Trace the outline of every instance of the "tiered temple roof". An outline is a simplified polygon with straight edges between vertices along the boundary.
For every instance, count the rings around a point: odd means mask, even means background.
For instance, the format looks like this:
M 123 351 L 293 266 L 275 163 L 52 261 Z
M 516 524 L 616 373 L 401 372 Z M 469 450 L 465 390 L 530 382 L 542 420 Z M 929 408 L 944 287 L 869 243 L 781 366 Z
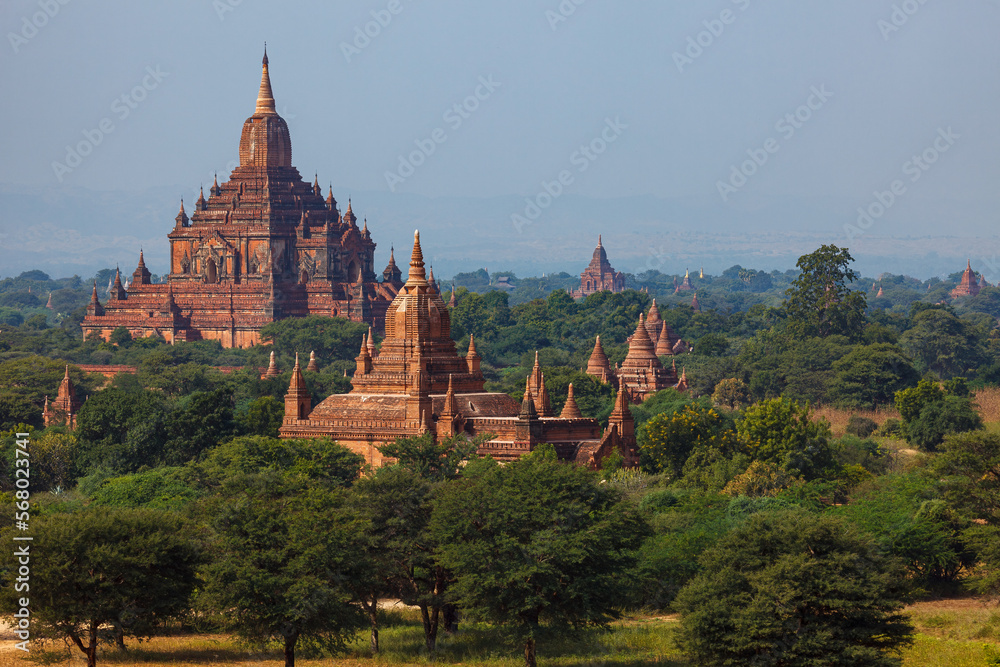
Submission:
M 50 403 L 46 395 L 43 411 L 43 422 L 45 427 L 56 425 L 65 425 L 71 429 L 76 427 L 76 414 L 80 407 L 80 403 L 76 396 L 75 388 L 70 378 L 67 364 L 64 376 L 59 386 L 56 399 Z
M 450 313 L 425 273 L 419 233 L 415 234 L 408 278 L 386 312 L 385 336 L 377 356 L 370 353 L 367 335 L 359 352 L 351 393 L 329 396 L 304 416 L 300 401 L 287 401 L 282 437 L 330 437 L 364 456 L 374 466 L 384 462 L 376 446 L 399 437 L 415 436 L 428 432 L 438 439 L 460 434 L 494 436 L 480 448 L 480 453 L 502 460 L 513 460 L 541 443 L 552 443 L 561 458 L 593 467 L 617 448 L 633 466 L 638 460 L 634 434 L 624 422 L 632 419 L 624 413 L 613 418 L 605 432 L 596 420 L 580 416 L 574 400 L 569 398 L 561 416 L 554 417 L 541 366 L 537 362 L 526 382 L 525 396 L 520 404 L 507 394 L 486 392 L 474 338 L 465 356 L 460 356 L 450 335 Z M 293 373 L 293 389 L 299 381 Z
M 221 186 L 216 178 L 206 200 L 202 192 L 189 218 L 182 202 L 170 234 L 170 266 L 166 284 L 153 284 L 140 250 L 138 265 L 126 290 L 117 274 L 110 300 L 102 306 L 94 297 L 82 325 L 85 336 L 97 335 L 107 339 L 116 327 L 124 326 L 135 336 L 159 335 L 169 341 L 215 339 L 227 347 L 243 347 L 259 343 L 259 330 L 266 324 L 282 318 L 319 314 L 368 323 L 381 332 L 385 311 L 403 282 L 392 257 L 379 282 L 373 266 L 375 246 L 367 227 L 360 228 L 350 204 L 342 217 L 331 190 L 324 200 L 317 178 L 312 184 L 304 181 L 292 163 L 291 141 L 286 121 L 276 112 L 266 53 L 254 112 L 244 123 L 239 146 L 239 164 Z
M 971 268 L 971 261 L 967 261 L 967 267 L 963 273 L 959 285 L 952 290 L 951 295 L 954 298 L 966 296 L 975 296 L 979 293 L 981 289 L 978 278 Z
M 600 234 L 598 244 L 594 251 L 591 262 L 581 275 L 581 286 L 579 290 L 575 290 L 570 294 L 575 298 L 581 298 L 600 291 L 620 292 L 625 290 L 625 277 L 623 273 L 615 271 L 610 264 L 602 242 Z
M 675 370 L 665 368 L 659 358 L 687 351 L 687 346 L 662 319 L 654 298 L 648 318 L 640 314 L 640 320 L 635 332 L 629 339 L 629 349 L 625 360 L 618 368 L 612 368 L 598 336 L 586 370 L 586 373 L 627 392 L 630 402 L 641 402 L 652 393 L 677 384 L 678 380 Z

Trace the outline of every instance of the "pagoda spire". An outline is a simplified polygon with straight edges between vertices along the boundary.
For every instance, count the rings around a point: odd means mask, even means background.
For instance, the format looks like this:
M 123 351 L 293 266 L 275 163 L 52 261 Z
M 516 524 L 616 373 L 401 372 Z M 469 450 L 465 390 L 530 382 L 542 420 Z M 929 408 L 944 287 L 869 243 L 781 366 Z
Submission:
M 540 382 L 540 393 L 538 401 L 540 403 L 538 411 L 539 415 L 543 417 L 550 417 L 554 416 L 548 391 L 545 382 L 544 374 L 542 374 Z
M 98 298 L 96 283 L 96 279 L 93 284 L 93 289 L 90 303 L 87 308 L 88 315 L 95 316 L 101 316 L 105 314 L 104 309 Z
M 578 405 L 575 400 L 573 385 L 571 382 L 568 387 L 567 398 L 560 416 L 561 419 L 578 419 L 582 418 L 582 414 L 579 409 Z
M 415 230 L 414 235 L 414 242 L 407 282 L 407 286 L 426 286 L 428 283 L 426 277 L 422 252 L 419 235 L 419 230 Z
M 276 377 L 280 374 L 277 368 L 276 363 L 275 356 L 275 352 L 272 350 L 269 357 L 269 364 L 268 368 L 261 379 L 267 379 L 271 378 Z
M 522 401 L 522 406 L 519 414 L 519 418 L 524 419 L 533 419 L 537 417 L 537 411 L 530 387 L 530 378 L 526 378 L 526 385 L 524 397 Z
M 311 407 L 311 397 L 303 377 L 300 366 L 298 353 L 296 352 L 293 370 L 289 388 L 285 396 L 285 420 L 302 420 L 307 418 Z
M 467 353 L 465 358 L 468 370 L 468 372 L 474 374 L 480 372 L 481 359 L 477 352 L 474 339 L 474 335 L 470 334 L 470 341 Z
M 268 68 L 268 60 L 265 47 L 262 63 L 262 76 L 256 106 L 255 113 L 259 114 L 276 113 L 275 102 L 271 87 Z
M 444 417 L 455 417 L 458 413 L 457 403 L 453 387 L 453 378 L 452 374 L 449 374 L 449 381 L 441 416 Z
M 306 368 L 307 371 L 318 372 L 318 364 L 316 358 L 315 351 L 311 351 L 309 361 Z
M 181 197 L 179 212 L 175 219 L 176 223 L 178 227 L 183 227 L 188 226 L 189 219 L 185 211 L 183 200 Z

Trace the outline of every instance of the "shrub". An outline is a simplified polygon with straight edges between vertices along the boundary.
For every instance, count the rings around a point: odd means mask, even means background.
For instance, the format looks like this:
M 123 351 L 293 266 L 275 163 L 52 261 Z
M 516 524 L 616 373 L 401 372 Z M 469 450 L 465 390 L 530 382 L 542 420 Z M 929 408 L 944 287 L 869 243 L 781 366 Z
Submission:
M 862 438 L 867 438 L 873 434 L 878 428 L 878 424 L 872 419 L 857 415 L 852 415 L 849 419 L 846 428 L 846 433 L 852 435 Z

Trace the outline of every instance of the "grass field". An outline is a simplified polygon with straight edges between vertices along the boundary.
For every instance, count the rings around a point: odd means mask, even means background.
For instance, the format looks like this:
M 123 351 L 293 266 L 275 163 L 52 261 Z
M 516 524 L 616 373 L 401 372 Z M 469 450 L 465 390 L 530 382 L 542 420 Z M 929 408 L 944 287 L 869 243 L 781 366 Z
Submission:
M 993 602 L 970 598 L 919 602 L 907 608 L 917 630 L 916 642 L 903 654 L 905 667 L 981 667 L 1000 664 L 1000 608 Z M 300 656 L 295 662 L 304 666 L 349 667 L 374 667 L 384 665 L 486 665 L 496 667 L 517 667 L 523 663 L 518 650 L 493 629 L 470 624 L 454 637 L 442 636 L 434 661 L 422 652 L 422 631 L 414 616 L 405 613 L 393 615 L 392 624 L 381 631 L 382 653 L 376 660 L 368 655 L 366 634 L 361 632 L 349 655 L 336 658 L 308 659 Z M 596 667 L 600 665 L 628 667 L 652 666 L 687 667 L 694 665 L 680 656 L 671 639 L 677 624 L 675 616 L 637 615 L 616 623 L 610 631 L 588 630 L 572 640 L 539 641 L 538 664 L 562 667 Z M 155 638 L 141 644 L 133 643 L 125 654 L 109 649 L 100 654 L 98 664 L 126 667 L 165 665 L 188 667 L 211 665 L 277 667 L 284 664 L 279 650 L 263 653 L 241 650 L 230 638 L 220 635 L 181 635 Z M 30 663 L 14 648 L 11 634 L 0 632 L 0 665 L 30 664 L 77 665 L 84 663 L 76 648 L 71 654 L 60 644 L 44 647 L 33 645 Z

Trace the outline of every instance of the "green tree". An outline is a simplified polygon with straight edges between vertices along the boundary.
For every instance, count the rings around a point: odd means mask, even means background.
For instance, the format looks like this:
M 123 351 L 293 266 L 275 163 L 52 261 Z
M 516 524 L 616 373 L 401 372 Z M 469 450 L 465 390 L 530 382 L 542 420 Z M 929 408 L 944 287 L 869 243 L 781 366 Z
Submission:
M 113 386 L 94 394 L 81 408 L 78 414 L 76 434 L 78 439 L 82 467 L 103 467 L 119 474 L 133 472 L 143 467 L 163 461 L 163 448 L 168 436 L 170 410 L 162 396 L 157 392 L 148 390 L 126 391 Z
M 864 293 L 850 289 L 849 285 L 861 276 L 848 266 L 854 261 L 847 248 L 839 248 L 833 245 L 824 245 L 810 254 L 801 256 L 796 265 L 801 272 L 786 291 L 787 300 L 784 307 L 788 314 L 790 327 L 796 334 L 823 337 L 834 334 L 856 337 L 861 330 L 865 320 L 866 300 Z
M 839 509 L 850 521 L 870 534 L 878 541 L 884 551 L 900 558 L 916 579 L 921 582 L 952 581 L 964 570 L 974 565 L 974 557 L 962 534 L 969 526 L 945 502 L 938 498 L 939 490 L 936 482 L 925 475 L 911 473 L 900 475 L 885 475 L 872 480 L 853 496 L 850 503 Z
M 675 605 L 682 615 L 678 644 L 697 664 L 706 666 L 779 665 L 889 666 L 902 664 L 898 652 L 912 641 L 912 628 L 902 610 L 905 582 L 897 562 L 880 555 L 873 545 L 838 518 L 797 511 L 755 513 L 708 550 L 701 559 L 703 571 L 679 592 Z
M 123 347 L 127 347 L 131 345 L 133 339 L 131 334 L 127 328 L 123 326 L 120 326 L 113 330 L 107 341 L 116 346 Z
M 206 392 L 195 392 L 184 398 L 173 412 L 170 421 L 170 438 L 166 443 L 164 449 L 164 461 L 169 465 L 179 465 L 195 458 L 235 434 L 237 427 L 234 416 L 232 391 L 227 386 Z
M 228 441 L 211 450 L 203 459 L 192 465 L 202 486 L 209 490 L 218 490 L 225 484 L 227 479 L 268 471 L 301 476 L 309 480 L 311 484 L 330 488 L 349 487 L 358 477 L 365 462 L 363 457 L 327 438 L 305 439 L 282 439 L 259 436 L 243 436 Z
M 715 405 L 726 408 L 730 410 L 736 410 L 749 402 L 749 388 L 743 380 L 736 378 L 729 378 L 720 381 L 716 386 L 712 396 L 712 400 Z
M 413 469 L 398 464 L 379 468 L 374 475 L 359 480 L 352 491 L 352 501 L 368 520 L 368 529 L 363 538 L 365 570 L 348 583 L 369 616 L 372 653 L 379 652 L 378 627 L 378 603 L 381 597 L 391 595 L 408 604 L 419 608 L 425 636 L 425 646 L 429 652 L 434 652 L 442 611 L 445 606 L 445 594 L 448 576 L 434 557 L 435 543 L 428 529 L 434 494 L 439 485 L 433 484 Z
M 737 424 L 737 435 L 740 445 L 752 459 L 773 463 L 795 475 L 802 475 L 809 481 L 830 472 L 834 464 L 832 453 L 829 443 L 830 431 L 829 424 L 824 420 L 812 421 L 808 404 L 804 406 L 787 399 L 771 399 L 756 404 L 748 408 Z
M 262 396 L 252 401 L 248 406 L 243 421 L 246 431 L 253 435 L 259 435 L 274 438 L 279 437 L 279 430 L 283 422 L 285 410 L 284 405 L 272 396 Z
M 930 371 L 942 379 L 948 379 L 957 375 L 966 375 L 976 370 L 985 361 L 985 352 L 983 342 L 970 323 L 941 308 L 928 308 L 916 314 L 912 319 L 912 326 L 900 338 L 900 345 L 916 362 L 919 370 L 923 372 Z
M 975 585 L 984 592 L 995 594 L 1000 588 L 1000 435 L 984 431 L 947 435 L 935 456 L 931 458 L 929 475 L 939 482 L 940 494 L 950 507 L 954 507 L 972 522 L 963 533 L 964 539 L 974 547 L 983 566 Z
M 555 629 L 605 622 L 614 616 L 628 585 L 628 569 L 636 562 L 636 552 L 647 532 L 645 523 L 632 507 L 622 501 L 617 491 L 598 484 L 594 473 L 557 461 L 551 445 L 502 467 L 490 458 L 474 461 L 465 468 L 462 479 L 449 485 L 436 505 L 431 521 L 441 563 L 456 576 L 452 591 L 457 602 L 470 615 L 508 628 L 524 647 L 525 665 L 536 667 L 535 649 L 542 623 L 547 622 Z
M 264 342 L 272 344 L 276 354 L 288 359 L 292 358 L 296 352 L 307 357 L 311 351 L 315 351 L 319 362 L 326 365 L 338 360 L 353 360 L 358 353 L 361 341 L 368 328 L 365 324 L 353 322 L 339 317 L 325 317 L 316 315 L 302 318 L 290 317 L 268 324 L 261 329 L 261 337 Z M 287 368 L 292 365 L 289 361 Z
M 345 507 L 343 490 L 316 487 L 310 488 L 304 477 L 271 472 L 230 478 L 206 509 L 216 535 L 213 560 L 206 570 L 206 582 L 202 602 L 220 613 L 226 626 L 249 646 L 263 648 L 273 639 L 282 643 L 286 667 L 294 667 L 297 646 L 341 651 L 364 620 L 345 585 L 361 562 L 356 536 L 365 531 L 361 521 Z
M 907 440 L 923 450 L 932 451 L 942 442 L 945 435 L 975 430 L 982 427 L 982 420 L 975 410 L 969 398 L 952 395 L 935 383 L 922 379 L 915 387 L 899 391 L 895 394 L 895 404 L 904 420 Z M 966 394 L 966 389 L 963 383 L 951 383 L 959 391 Z
M 724 420 L 714 409 L 696 405 L 688 405 L 676 413 L 659 413 L 641 427 L 639 437 L 641 451 L 651 460 L 657 471 L 668 473 L 673 480 L 679 477 L 688 458 L 695 449 L 705 448 L 729 454 L 735 437 Z
M 476 457 L 479 446 L 493 437 L 488 433 L 471 439 L 462 434 L 458 434 L 449 438 L 442 438 L 440 442 L 436 443 L 429 432 L 419 436 L 403 437 L 377 447 L 382 455 L 396 460 L 398 465 L 417 474 L 422 478 L 432 481 L 443 481 L 458 478 L 462 465 Z
M 70 514 L 50 514 L 32 518 L 34 541 L 30 543 L 30 607 L 33 629 L 40 636 L 70 640 L 86 656 L 88 667 L 96 666 L 98 646 L 102 643 L 121 642 L 123 637 L 148 638 L 157 626 L 188 609 L 190 597 L 197 583 L 196 570 L 203 560 L 203 550 L 192 537 L 193 528 L 172 513 L 149 510 L 113 509 L 102 507 Z M 29 597 L 8 584 L 0 594 L 6 611 L 14 612 L 19 597 Z M 4 549 L 7 567 L 17 569 L 16 549 Z M 8 530 L 3 541 L 11 544 Z
M 830 396 L 839 405 L 850 408 L 873 408 L 892 403 L 896 392 L 915 385 L 920 377 L 910 361 L 897 346 L 886 343 L 878 343 L 858 347 L 833 364 L 834 378 L 830 386 Z

